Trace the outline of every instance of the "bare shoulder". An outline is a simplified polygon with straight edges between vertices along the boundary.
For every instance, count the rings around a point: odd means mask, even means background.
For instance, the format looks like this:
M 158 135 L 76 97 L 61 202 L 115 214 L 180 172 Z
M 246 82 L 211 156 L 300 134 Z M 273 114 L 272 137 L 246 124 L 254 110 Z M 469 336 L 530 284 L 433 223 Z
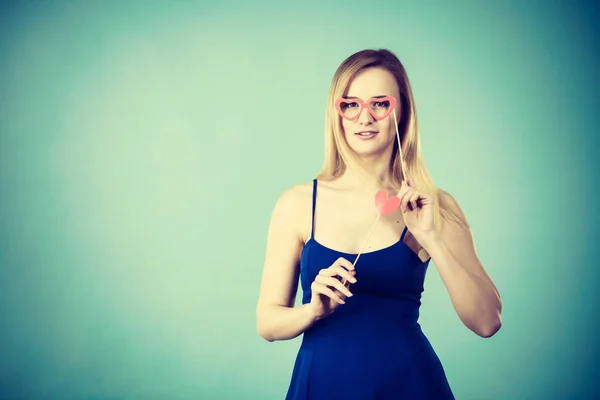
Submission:
M 292 227 L 302 241 L 306 242 L 307 237 L 310 235 L 312 208 L 312 200 L 313 184 L 312 181 L 309 182 L 297 184 L 283 191 L 277 200 L 273 212 L 272 218 L 280 223 L 285 223 Z
M 458 205 L 458 203 L 454 197 L 447 191 L 443 189 L 439 188 L 437 189 L 439 198 L 444 200 L 455 205 Z
M 459 203 L 448 191 L 438 188 L 438 198 L 440 202 L 452 216 L 450 219 L 446 218 L 442 218 L 443 225 L 442 226 L 444 231 L 448 231 L 448 233 L 459 231 L 470 231 L 468 220 Z M 458 221 L 454 220 L 458 217 Z
M 284 210 L 292 211 L 296 211 L 298 207 L 302 207 L 305 202 L 307 197 L 310 198 L 312 193 L 312 182 L 308 183 L 303 183 L 292 186 L 287 189 L 283 191 L 279 198 L 278 198 L 276 206 L 280 207 Z

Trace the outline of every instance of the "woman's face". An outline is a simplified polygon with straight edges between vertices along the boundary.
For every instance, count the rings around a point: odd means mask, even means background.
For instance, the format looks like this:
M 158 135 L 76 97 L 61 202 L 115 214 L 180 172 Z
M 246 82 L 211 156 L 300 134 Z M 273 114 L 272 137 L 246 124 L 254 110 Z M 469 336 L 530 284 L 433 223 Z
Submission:
M 365 107 L 361 110 L 358 102 L 356 103 L 346 103 L 343 108 L 346 114 L 353 115 L 360 109 L 358 117 L 352 121 L 342 117 L 342 126 L 347 143 L 358 155 L 365 157 L 382 156 L 393 148 L 393 144 L 396 139 L 396 132 L 393 112 L 383 119 L 378 121 Z M 400 99 L 398 86 L 394 77 L 388 70 L 378 67 L 373 67 L 360 71 L 350 84 L 345 98 L 351 102 L 355 97 L 366 103 L 369 99 L 377 97 L 393 96 L 397 102 L 395 107 L 396 117 L 399 123 L 400 117 Z M 376 100 L 370 103 L 371 108 L 376 115 L 384 115 L 389 108 L 389 103 L 385 101 L 380 102 Z

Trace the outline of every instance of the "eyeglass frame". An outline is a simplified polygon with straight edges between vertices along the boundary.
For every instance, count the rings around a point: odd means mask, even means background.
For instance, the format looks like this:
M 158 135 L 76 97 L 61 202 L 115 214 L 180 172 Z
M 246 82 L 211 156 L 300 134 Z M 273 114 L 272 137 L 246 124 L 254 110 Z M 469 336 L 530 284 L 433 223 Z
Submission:
M 346 98 L 342 97 L 337 99 L 335 102 L 335 107 L 339 115 L 346 119 L 350 121 L 354 121 L 361 115 L 362 111 L 366 108 L 370 114 L 375 119 L 379 121 L 385 119 L 392 113 L 395 108 L 397 104 L 397 100 L 392 96 L 386 96 L 382 97 L 372 97 L 368 99 L 365 103 L 359 98 Z M 388 112 L 384 116 L 380 117 L 375 115 L 370 107 L 370 104 L 375 101 L 381 102 L 386 100 L 390 102 L 390 106 Z M 356 116 L 352 117 L 348 117 L 342 112 L 341 107 L 341 103 L 350 103 L 355 102 L 359 104 L 360 108 Z

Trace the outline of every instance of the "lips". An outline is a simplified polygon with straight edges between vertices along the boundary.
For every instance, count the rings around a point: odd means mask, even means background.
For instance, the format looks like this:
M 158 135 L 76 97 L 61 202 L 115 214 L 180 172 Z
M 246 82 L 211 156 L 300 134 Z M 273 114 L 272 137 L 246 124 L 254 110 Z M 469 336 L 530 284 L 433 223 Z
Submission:
M 365 139 L 369 139 L 375 137 L 378 133 L 378 131 L 369 130 L 367 131 L 362 131 L 358 132 L 355 134 L 358 138 L 363 140 Z
M 378 133 L 378 132 L 373 130 L 370 130 L 366 131 L 361 131 L 356 133 L 356 135 L 360 135 L 367 136 L 371 134 Z

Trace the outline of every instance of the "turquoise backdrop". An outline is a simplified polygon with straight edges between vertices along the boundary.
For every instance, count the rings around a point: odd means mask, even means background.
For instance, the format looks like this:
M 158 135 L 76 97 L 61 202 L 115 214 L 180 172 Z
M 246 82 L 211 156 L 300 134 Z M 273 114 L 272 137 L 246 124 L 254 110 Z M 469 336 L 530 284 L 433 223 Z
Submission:
M 456 197 L 471 222 L 480 258 L 504 297 L 503 328 L 494 338 L 481 339 L 459 321 L 433 263 L 428 272 L 420 322 L 443 363 L 457 399 L 591 399 L 600 396 L 598 362 L 598 203 L 599 9 L 590 2 L 388 1 L 215 2 L 174 0 L 100 1 L 22 0 L 0 3 L 0 389 L 5 399 L 284 399 L 300 339 L 269 344 L 256 333 L 255 312 L 270 214 L 279 195 L 288 187 L 311 180 L 322 164 L 324 107 L 332 74 L 345 57 L 363 48 L 389 48 L 401 58 L 412 82 L 420 119 L 424 157 L 436 183 Z

